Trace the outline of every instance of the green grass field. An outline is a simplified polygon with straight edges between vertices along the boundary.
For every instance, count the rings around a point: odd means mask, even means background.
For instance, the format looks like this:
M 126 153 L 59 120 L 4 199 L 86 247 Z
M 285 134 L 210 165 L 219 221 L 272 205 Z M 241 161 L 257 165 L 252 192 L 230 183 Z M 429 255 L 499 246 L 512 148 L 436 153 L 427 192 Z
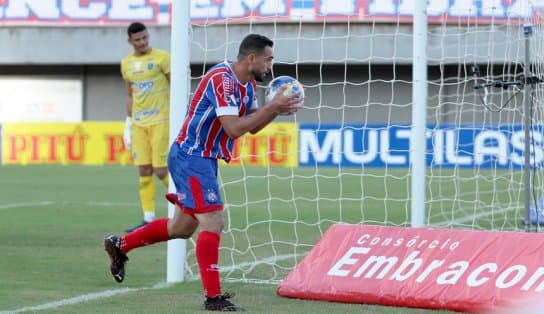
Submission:
M 38 312 L 43 313 L 193 313 L 201 310 L 202 293 L 193 254 L 189 253 L 188 266 L 193 275 L 189 273 L 185 282 L 166 286 L 166 244 L 162 243 L 130 252 L 125 282 L 119 286 L 109 277 L 108 260 L 102 248 L 102 238 L 109 233 L 118 233 L 141 220 L 137 190 L 137 172 L 134 167 L 102 166 L 2 166 L 0 170 L 0 248 L 0 313 Z M 228 206 L 225 233 L 222 238 L 221 267 L 225 269 L 223 290 L 237 293 L 234 302 L 247 308 L 249 312 L 284 313 L 435 313 L 439 311 L 286 299 L 276 295 L 277 284 L 301 259 L 333 222 L 405 225 L 409 222 L 409 177 L 404 170 L 388 171 L 386 178 L 377 171 L 365 170 L 365 175 L 361 177 L 361 169 L 344 169 L 341 176 L 337 169 L 303 169 L 222 167 L 221 172 L 225 202 Z M 435 173 L 427 194 L 434 196 L 428 204 L 428 219 L 433 224 L 454 227 L 465 227 L 481 229 L 520 229 L 518 202 L 512 195 L 519 189 L 511 175 L 490 180 L 485 176 L 474 178 L 474 173 Z M 158 215 L 166 215 L 166 203 L 161 197 L 157 201 Z M 157 185 L 158 193 L 166 190 Z M 190 241 L 188 246 L 191 251 L 194 243 Z M 497 205 L 507 209 L 496 210 Z M 247 281 L 232 281 L 242 278 Z M 265 280 L 269 283 L 256 283 Z

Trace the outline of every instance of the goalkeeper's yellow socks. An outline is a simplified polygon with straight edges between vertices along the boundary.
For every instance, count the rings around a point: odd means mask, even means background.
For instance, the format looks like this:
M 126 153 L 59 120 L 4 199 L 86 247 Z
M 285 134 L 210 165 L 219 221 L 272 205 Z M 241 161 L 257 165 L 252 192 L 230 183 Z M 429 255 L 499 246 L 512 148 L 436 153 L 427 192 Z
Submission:
M 139 176 L 139 191 L 141 204 L 144 216 L 144 221 L 149 222 L 155 220 L 155 187 L 153 179 L 153 176 Z

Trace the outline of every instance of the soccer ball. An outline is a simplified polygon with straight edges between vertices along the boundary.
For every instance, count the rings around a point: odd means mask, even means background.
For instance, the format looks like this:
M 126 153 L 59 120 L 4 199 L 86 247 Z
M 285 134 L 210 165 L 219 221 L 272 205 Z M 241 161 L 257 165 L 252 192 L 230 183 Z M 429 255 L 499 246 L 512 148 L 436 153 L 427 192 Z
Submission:
M 266 102 L 268 103 L 275 95 L 278 91 L 283 85 L 287 84 L 288 86 L 284 92 L 284 95 L 289 96 L 295 96 L 301 99 L 301 102 L 297 105 L 302 106 L 303 101 L 304 97 L 304 90 L 302 84 L 296 79 L 290 76 L 278 76 L 270 82 L 267 88 L 266 93 Z

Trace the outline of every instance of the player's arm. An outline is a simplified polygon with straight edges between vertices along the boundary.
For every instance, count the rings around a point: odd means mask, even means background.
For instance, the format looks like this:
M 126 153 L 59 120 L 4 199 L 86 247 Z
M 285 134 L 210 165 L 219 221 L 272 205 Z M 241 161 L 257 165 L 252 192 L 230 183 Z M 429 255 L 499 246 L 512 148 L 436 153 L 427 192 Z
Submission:
M 162 72 L 166 78 L 169 84 L 171 83 L 171 62 L 170 55 L 167 53 L 166 53 L 163 58 L 160 59 L 160 67 Z
M 132 144 L 131 138 L 132 132 L 131 128 L 132 124 L 132 109 L 133 103 L 132 88 L 130 82 L 126 81 L 125 80 L 126 91 L 127 89 L 126 108 L 126 113 L 125 126 L 123 134 L 123 139 L 125 146 L 126 149 L 129 150 L 131 149 L 131 142 Z
M 277 117 L 278 113 L 274 111 L 269 108 L 262 108 L 250 114 L 245 116 L 239 117 L 235 115 L 230 115 L 218 116 L 223 128 L 228 136 L 233 139 L 237 138 L 248 132 L 252 132 L 254 130 L 261 129 Z M 262 125 L 262 127 L 257 127 Z
M 133 101 L 132 88 L 131 83 L 127 81 L 125 81 L 126 91 L 127 89 L 126 108 L 126 115 L 127 117 L 131 117 L 132 115 L 132 109 Z

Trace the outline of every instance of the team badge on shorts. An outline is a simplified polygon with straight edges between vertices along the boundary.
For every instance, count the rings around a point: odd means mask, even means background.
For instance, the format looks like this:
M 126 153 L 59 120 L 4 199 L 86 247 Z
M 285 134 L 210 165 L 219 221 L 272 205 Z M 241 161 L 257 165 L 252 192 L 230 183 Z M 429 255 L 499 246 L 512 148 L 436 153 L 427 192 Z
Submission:
M 178 192 L 176 193 L 178 201 L 182 202 L 183 201 L 187 198 L 186 194 L 181 192 Z
M 207 194 L 207 198 L 208 202 L 213 203 L 215 203 L 218 199 L 218 197 L 215 191 L 211 189 L 208 189 Z

